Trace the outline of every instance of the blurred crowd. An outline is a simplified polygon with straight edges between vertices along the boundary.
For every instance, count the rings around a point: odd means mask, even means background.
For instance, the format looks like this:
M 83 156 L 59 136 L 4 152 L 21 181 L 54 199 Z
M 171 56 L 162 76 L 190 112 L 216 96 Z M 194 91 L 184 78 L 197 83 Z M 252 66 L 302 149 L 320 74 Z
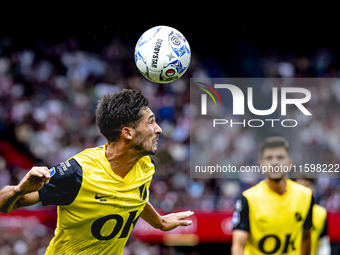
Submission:
M 51 43 L 38 39 L 35 44 L 26 47 L 14 48 L 11 37 L 0 37 L 0 189 L 6 185 L 16 185 L 33 165 L 44 165 L 51 167 L 66 160 L 86 148 L 102 145 L 106 142 L 97 129 L 94 114 L 97 101 L 103 94 L 117 92 L 125 88 L 140 89 L 149 100 L 151 108 L 157 116 L 157 121 L 163 130 L 158 146 L 157 155 L 153 156 L 157 167 L 150 189 L 150 202 L 157 208 L 165 212 L 187 208 L 209 212 L 213 210 L 230 211 L 243 190 L 257 183 L 259 179 L 190 179 L 189 163 L 190 123 L 190 99 L 189 86 L 191 77 L 208 77 L 217 72 L 214 68 L 224 69 L 217 63 L 206 65 L 197 53 L 193 52 L 190 67 L 181 79 L 166 85 L 158 85 L 147 80 L 141 75 L 135 66 L 132 52 L 133 48 L 124 44 L 117 37 L 96 51 L 84 48 L 79 40 L 71 38 L 58 43 Z M 340 163 L 340 84 L 326 85 L 311 89 L 313 114 L 319 115 L 318 122 L 303 122 L 303 116 L 296 116 L 305 128 L 297 134 L 291 144 L 293 156 L 299 161 L 322 163 Z M 283 58 L 274 51 L 257 57 L 253 54 L 246 55 L 239 65 L 244 71 L 244 76 L 259 77 L 339 77 L 338 55 L 324 47 L 310 56 L 291 56 Z M 263 138 L 246 128 L 226 134 L 225 157 L 241 164 L 255 164 L 260 142 Z M 331 211 L 340 210 L 340 187 L 338 179 L 324 178 L 316 180 L 317 201 Z M 0 229 L 0 254 L 30 254 L 22 247 L 31 242 L 24 236 L 22 243 L 14 242 L 16 233 L 5 238 Z M 150 254 L 134 247 L 143 245 L 132 241 L 126 248 L 126 254 Z M 24 249 L 26 253 L 15 253 L 7 252 L 5 242 L 18 250 Z M 41 241 L 42 245 L 49 242 Z

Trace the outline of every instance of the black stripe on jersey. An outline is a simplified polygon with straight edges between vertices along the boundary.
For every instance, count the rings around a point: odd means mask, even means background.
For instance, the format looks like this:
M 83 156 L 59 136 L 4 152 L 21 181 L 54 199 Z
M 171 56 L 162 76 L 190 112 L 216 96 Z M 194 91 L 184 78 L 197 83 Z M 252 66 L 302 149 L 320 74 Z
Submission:
M 233 214 L 233 220 L 232 218 L 233 226 L 233 230 L 238 229 L 250 232 L 249 217 L 249 207 L 248 202 L 246 197 L 242 196 L 241 199 L 237 200 L 236 204 L 235 205 L 235 210 Z
M 143 184 L 143 185 L 139 187 L 140 197 L 141 200 L 143 198 L 143 194 L 145 186 L 145 184 Z
M 54 167 L 55 173 L 51 178 L 49 183 L 43 186 L 39 191 L 40 200 L 43 206 L 50 205 L 69 205 L 74 201 L 77 196 L 79 191 L 82 184 L 82 177 L 83 173 L 82 168 L 75 159 L 70 159 L 69 161 L 61 163 Z
M 311 201 L 308 213 L 304 223 L 303 226 L 304 229 L 309 229 L 313 226 L 312 221 L 312 216 L 314 201 L 313 195 L 311 198 Z

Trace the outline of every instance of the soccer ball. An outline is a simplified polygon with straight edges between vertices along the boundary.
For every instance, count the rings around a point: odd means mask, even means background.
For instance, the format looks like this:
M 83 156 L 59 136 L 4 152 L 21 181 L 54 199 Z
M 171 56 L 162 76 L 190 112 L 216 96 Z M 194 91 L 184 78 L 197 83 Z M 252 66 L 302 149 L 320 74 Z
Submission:
M 156 26 L 144 32 L 137 42 L 134 53 L 135 61 L 137 67 L 143 76 L 153 82 L 160 83 L 169 83 L 181 77 L 187 69 L 190 63 L 191 56 L 190 47 L 187 40 L 185 38 L 178 30 L 167 26 Z

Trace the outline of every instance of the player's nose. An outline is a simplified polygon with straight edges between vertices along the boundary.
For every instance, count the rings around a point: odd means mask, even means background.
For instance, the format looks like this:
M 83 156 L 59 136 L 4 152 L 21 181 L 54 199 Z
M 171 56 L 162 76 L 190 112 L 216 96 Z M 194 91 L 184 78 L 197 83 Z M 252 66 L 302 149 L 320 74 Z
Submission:
M 271 166 L 272 164 L 274 166 L 279 164 L 278 160 L 275 158 L 273 158 L 271 162 Z
M 162 133 L 162 130 L 160 126 L 156 123 L 155 133 L 159 135 Z

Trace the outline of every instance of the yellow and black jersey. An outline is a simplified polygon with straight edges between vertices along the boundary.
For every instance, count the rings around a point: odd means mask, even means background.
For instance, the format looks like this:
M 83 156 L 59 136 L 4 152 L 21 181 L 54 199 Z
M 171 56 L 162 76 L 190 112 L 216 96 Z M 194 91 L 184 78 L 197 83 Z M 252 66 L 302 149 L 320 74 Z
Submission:
M 148 155 L 139 160 L 123 179 L 113 172 L 110 164 L 105 155 L 107 144 L 103 146 L 84 150 L 67 161 L 56 166 L 51 169 L 51 178 L 49 183 L 39 190 L 40 199 L 43 205 L 58 205 L 58 216 L 55 234 L 45 254 L 91 254 L 121 254 L 129 236 L 144 208 L 149 198 L 149 188 L 155 169 L 155 163 Z
M 280 195 L 270 189 L 265 181 L 263 181 L 251 188 L 243 192 L 242 198 L 236 202 L 235 210 L 233 216 L 234 229 L 241 229 L 250 232 L 245 247 L 244 254 L 300 254 L 303 229 L 310 229 L 312 226 L 312 208 L 314 203 L 311 191 L 307 188 L 288 179 L 287 184 L 286 192 Z
M 323 207 L 317 204 L 314 204 L 313 209 L 313 216 L 312 223 L 313 221 L 313 226 L 311 230 L 311 243 L 312 245 L 311 254 L 316 254 L 316 253 L 318 246 L 318 240 L 327 235 L 327 210 Z

